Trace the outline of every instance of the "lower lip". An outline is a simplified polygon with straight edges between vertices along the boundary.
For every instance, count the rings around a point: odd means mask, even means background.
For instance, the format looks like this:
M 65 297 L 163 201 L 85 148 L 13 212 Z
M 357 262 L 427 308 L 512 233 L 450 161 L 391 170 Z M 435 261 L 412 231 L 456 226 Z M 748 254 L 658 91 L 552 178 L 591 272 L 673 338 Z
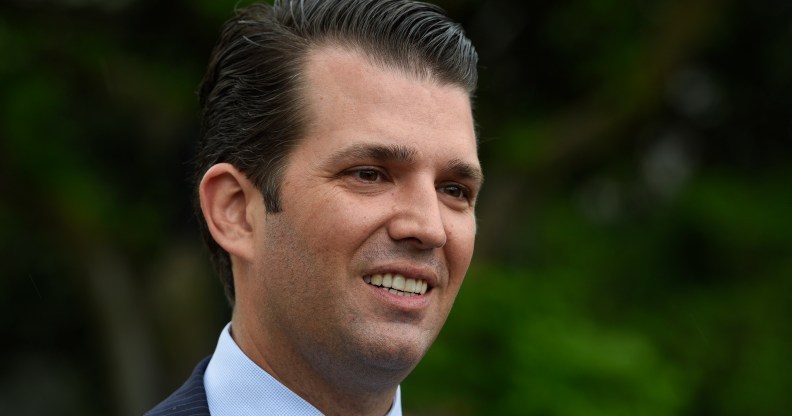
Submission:
M 420 310 L 426 308 L 429 303 L 429 298 L 432 291 L 427 291 L 424 295 L 408 296 L 401 296 L 382 289 L 381 287 L 376 286 L 363 282 L 367 287 L 373 291 L 376 296 L 399 309 L 401 309 L 407 312 Z

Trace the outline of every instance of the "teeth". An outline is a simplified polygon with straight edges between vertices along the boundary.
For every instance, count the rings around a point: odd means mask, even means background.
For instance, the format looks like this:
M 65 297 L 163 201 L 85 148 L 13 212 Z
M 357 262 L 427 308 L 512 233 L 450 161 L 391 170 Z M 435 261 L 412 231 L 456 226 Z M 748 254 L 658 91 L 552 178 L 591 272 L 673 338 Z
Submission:
M 402 275 L 396 274 L 393 278 L 392 284 L 392 288 L 393 288 L 400 291 L 404 291 L 405 289 L 405 279 Z
M 376 275 L 371 276 L 370 281 L 367 281 L 367 283 L 370 283 L 376 286 L 381 286 L 382 284 L 383 279 L 382 275 L 378 274 L 374 274 Z
M 380 287 L 388 292 L 401 296 L 409 296 L 422 295 L 426 293 L 428 286 L 427 282 L 423 280 L 411 278 L 407 279 L 402 275 L 397 273 L 395 274 L 387 273 L 385 274 L 376 274 L 364 277 L 364 281 L 369 284 Z
M 392 275 L 388 273 L 383 276 L 383 280 L 382 285 L 384 287 L 388 287 L 388 288 L 392 287 Z

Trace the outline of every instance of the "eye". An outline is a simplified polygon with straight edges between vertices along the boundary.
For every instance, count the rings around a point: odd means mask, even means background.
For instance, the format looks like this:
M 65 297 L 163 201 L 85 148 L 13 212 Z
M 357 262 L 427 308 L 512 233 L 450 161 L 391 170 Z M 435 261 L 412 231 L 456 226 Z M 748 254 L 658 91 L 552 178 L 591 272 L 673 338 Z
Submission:
M 447 195 L 455 199 L 464 200 L 470 200 L 471 196 L 470 190 L 464 186 L 457 184 L 448 184 L 450 185 L 445 185 L 438 188 L 438 191 Z
M 349 171 L 348 174 L 358 180 L 364 182 L 377 182 L 383 179 L 383 174 L 379 171 L 375 169 L 367 168 L 362 168 Z

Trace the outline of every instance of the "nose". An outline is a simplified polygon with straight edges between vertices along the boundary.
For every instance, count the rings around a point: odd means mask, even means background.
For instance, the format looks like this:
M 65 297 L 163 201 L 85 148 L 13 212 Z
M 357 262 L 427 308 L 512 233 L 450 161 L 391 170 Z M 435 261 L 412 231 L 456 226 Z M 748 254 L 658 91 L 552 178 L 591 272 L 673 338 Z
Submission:
M 395 198 L 393 209 L 394 213 L 388 225 L 388 232 L 391 238 L 397 241 L 406 241 L 420 249 L 428 249 L 441 248 L 446 244 L 447 236 L 440 203 L 434 184 L 418 185 L 406 188 L 399 192 L 394 194 Z

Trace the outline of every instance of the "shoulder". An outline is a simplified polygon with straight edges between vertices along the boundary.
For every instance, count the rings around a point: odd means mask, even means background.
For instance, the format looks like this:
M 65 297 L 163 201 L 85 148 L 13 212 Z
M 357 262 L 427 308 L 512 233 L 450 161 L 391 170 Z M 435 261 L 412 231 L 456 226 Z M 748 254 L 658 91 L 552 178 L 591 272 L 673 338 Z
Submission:
M 207 357 L 198 364 L 192 374 L 183 385 L 167 398 L 145 414 L 144 416 L 163 416 L 168 415 L 177 416 L 188 416 L 209 415 L 207 400 L 203 380 L 204 373 L 211 357 Z

